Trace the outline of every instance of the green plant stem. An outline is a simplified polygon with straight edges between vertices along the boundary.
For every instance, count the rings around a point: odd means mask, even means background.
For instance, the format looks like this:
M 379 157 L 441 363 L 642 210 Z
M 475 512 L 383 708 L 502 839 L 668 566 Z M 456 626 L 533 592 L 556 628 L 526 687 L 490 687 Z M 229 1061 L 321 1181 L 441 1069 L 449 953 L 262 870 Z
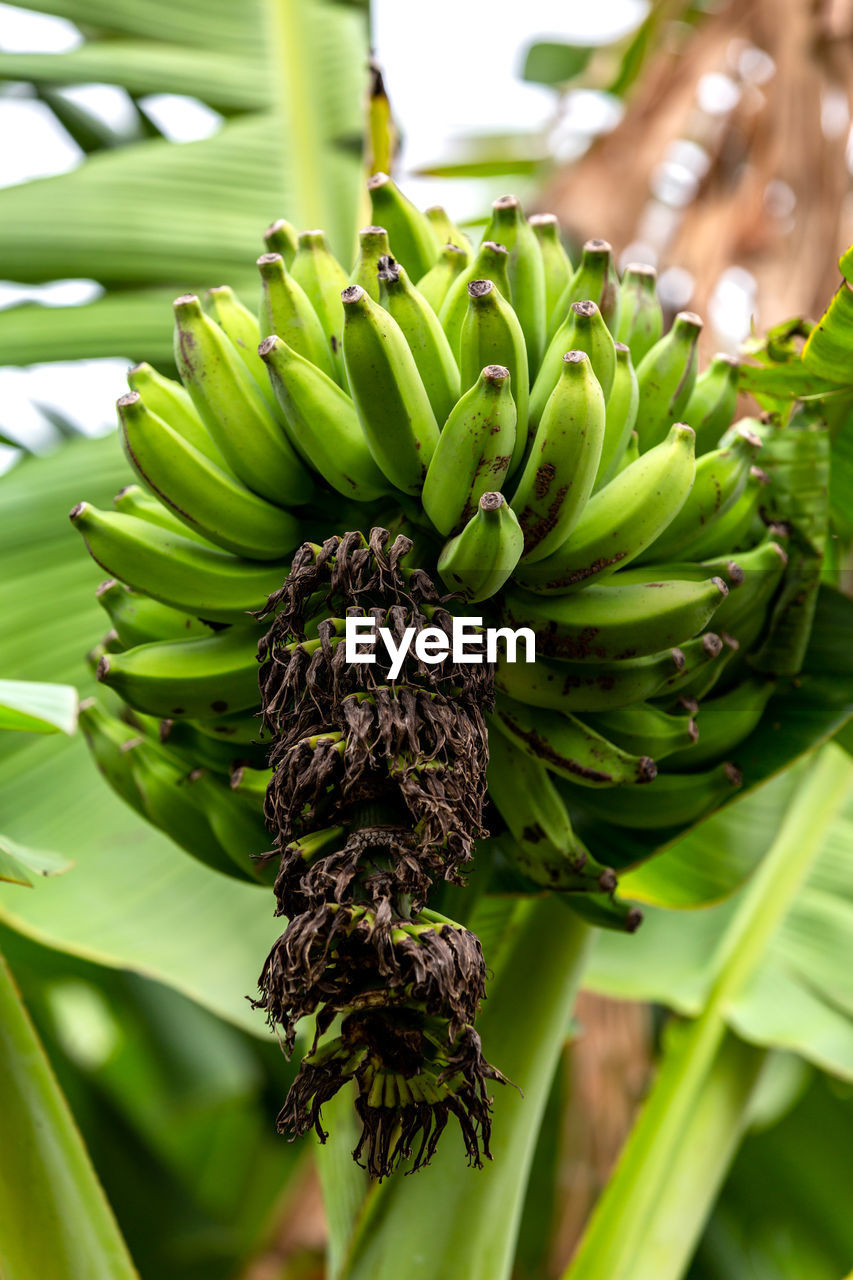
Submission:
M 0 1145 L 0 1275 L 6 1280 L 133 1280 L 137 1274 L 71 1114 L 26 1011 L 5 960 L 0 955 L 0 1115 L 2 1119 L 2 1141 Z
M 523 1091 L 523 1096 L 510 1087 L 496 1086 L 492 1150 L 495 1159 L 480 1171 L 467 1169 L 461 1141 L 448 1131 L 431 1166 L 410 1177 L 396 1176 L 374 1193 L 364 1216 L 345 1273 L 347 1280 L 388 1280 L 399 1275 L 402 1266 L 408 1280 L 505 1280 L 510 1274 L 528 1173 L 551 1080 L 568 1028 L 570 1014 L 584 960 L 590 930 L 551 895 L 520 903 L 508 927 L 499 967 L 478 1025 L 486 1055 Z
M 743 1090 L 720 1111 L 729 1115 L 729 1132 L 713 1131 L 714 1158 L 709 1160 L 707 1115 L 714 1107 L 708 1092 L 724 1097 L 731 1059 L 737 1054 L 725 1020 L 728 1007 L 755 970 L 792 903 L 821 846 L 824 837 L 846 797 L 853 775 L 851 761 L 833 745 L 817 754 L 810 771 L 792 799 L 775 842 L 757 870 L 712 962 L 713 978 L 706 1006 L 700 1016 L 676 1036 L 664 1055 L 659 1075 L 620 1159 L 617 1170 L 599 1201 L 577 1254 L 563 1280 L 676 1280 L 684 1271 L 724 1173 L 742 1127 L 750 1093 L 749 1076 L 757 1077 L 761 1053 L 752 1049 L 751 1065 L 744 1072 Z M 660 1250 L 661 1240 L 669 1240 L 669 1248 Z M 706 1160 L 713 1168 L 705 1179 Z

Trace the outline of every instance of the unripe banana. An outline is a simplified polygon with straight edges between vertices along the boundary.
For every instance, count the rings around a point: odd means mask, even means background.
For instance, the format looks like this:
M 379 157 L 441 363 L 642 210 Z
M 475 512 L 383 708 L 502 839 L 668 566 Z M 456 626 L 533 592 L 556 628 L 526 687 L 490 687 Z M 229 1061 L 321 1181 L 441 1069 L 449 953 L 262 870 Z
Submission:
M 629 348 L 624 343 L 615 343 L 616 363 L 613 384 L 606 402 L 605 431 L 601 457 L 594 487 L 594 492 L 602 488 L 616 475 L 633 435 L 639 406 L 639 387 Z
M 547 767 L 550 772 L 564 778 L 569 778 L 584 788 L 612 788 L 633 784 L 647 784 L 655 778 L 657 771 L 654 761 L 646 755 L 634 755 L 624 751 L 572 715 L 538 708 L 535 712 L 523 704 L 502 696 L 497 701 L 491 722 L 517 746 Z
M 523 536 L 516 517 L 500 492 L 485 492 L 479 499 L 477 510 L 459 534 L 445 544 L 438 561 L 438 572 L 450 591 L 460 591 L 465 600 L 472 603 L 487 599 L 496 594 L 511 576 L 523 550 Z
M 639 702 L 632 705 L 590 714 L 584 717 L 584 723 L 627 752 L 636 754 L 647 753 L 657 762 L 678 755 L 686 755 L 700 737 L 695 718 L 687 714 L 671 714 L 647 702 Z
M 544 265 L 538 241 L 527 221 L 518 198 L 512 194 L 498 198 L 492 205 L 492 215 L 484 234 L 484 239 L 503 244 L 509 250 L 508 273 L 511 298 L 524 335 L 529 361 L 532 368 L 537 366 L 544 350 L 547 321 Z
M 559 785 L 560 793 L 572 804 L 576 804 L 592 813 L 602 821 L 622 827 L 650 830 L 661 828 L 674 829 L 696 822 L 707 813 L 732 799 L 742 784 L 742 774 L 732 763 L 724 763 L 705 773 L 678 774 L 661 772 L 647 788 L 623 787 L 599 795 L 590 789 L 578 787 L 566 781 Z
M 218 465 L 224 467 L 228 465 L 222 452 L 195 407 L 190 395 L 180 383 L 163 376 L 149 364 L 143 362 L 132 367 L 126 375 L 129 390 L 138 392 L 151 410 L 164 420 L 187 441 Z
M 549 334 L 554 334 L 566 318 L 571 304 L 578 301 L 591 300 L 596 303 L 610 332 L 615 335 L 618 330 L 621 303 L 619 282 L 612 259 L 612 248 L 606 240 L 592 239 L 584 243 L 581 261 L 568 284 L 565 288 L 550 319 Z
M 206 312 L 219 326 L 229 339 L 269 401 L 274 403 L 264 368 L 257 354 L 257 347 L 261 336 L 257 319 L 237 298 L 229 286 L 218 286 L 208 290 L 204 296 L 203 305 Z M 153 412 L 157 412 L 153 405 L 149 405 Z
M 371 225 L 361 229 L 358 234 L 359 250 L 353 270 L 349 278 L 349 285 L 359 285 L 375 303 L 380 301 L 381 291 L 378 275 L 380 261 L 392 256 L 388 233 L 384 227 Z
M 773 680 L 742 680 L 728 692 L 700 703 L 698 718 L 699 739 L 695 747 L 675 753 L 667 762 L 667 768 L 690 771 L 694 768 L 702 768 L 721 758 L 730 759 L 732 753 L 758 726 L 775 688 Z
M 475 280 L 488 279 L 494 284 L 504 298 L 511 302 L 512 298 L 507 270 L 509 254 L 505 246 L 491 241 L 484 241 L 470 264 L 458 274 L 449 289 L 439 312 L 439 317 L 455 356 L 459 361 L 461 332 L 468 306 L 468 284 Z
M 309 230 L 299 234 L 297 251 L 291 266 L 292 277 L 306 294 L 319 320 L 329 347 L 336 381 L 344 385 L 344 371 L 342 350 L 343 310 L 340 294 L 348 285 L 348 276 L 331 251 L 323 230 Z
M 633 361 L 636 367 L 661 338 L 663 330 L 663 314 L 656 288 L 657 273 L 654 267 L 643 263 L 632 263 L 627 266 L 622 279 L 620 290 L 621 305 L 619 322 L 615 334 L 616 338 L 630 347 Z
M 607 663 L 554 661 L 550 662 L 538 657 L 535 663 L 499 662 L 496 675 L 496 687 L 514 699 L 530 706 L 572 713 L 599 711 L 626 706 L 653 697 L 686 667 L 687 661 L 681 648 L 672 648 L 646 657 Z M 691 640 L 686 647 L 697 643 Z
M 105 610 L 123 646 L 129 648 L 156 641 L 203 637 L 210 634 L 210 628 L 200 621 L 131 589 L 116 579 L 108 579 L 100 584 L 96 592 L 97 601 Z
M 670 331 L 649 351 L 638 365 L 639 405 L 636 428 L 639 439 L 641 453 L 660 442 L 674 422 L 684 419 L 684 410 L 692 392 L 696 376 L 698 339 L 704 322 L 692 312 L 679 312 Z
M 761 439 L 743 428 L 730 446 L 704 455 L 696 464 L 695 480 L 689 494 L 680 509 L 659 537 L 649 545 L 642 558 L 647 562 L 674 559 L 698 559 L 702 557 L 702 547 L 714 543 L 707 536 L 720 518 L 740 496 L 746 485 L 752 463 L 761 446 Z
M 529 394 L 528 358 L 522 329 L 514 310 L 491 280 L 476 280 L 467 284 L 468 307 L 460 332 L 460 353 L 461 385 L 464 390 L 473 386 L 486 365 L 502 365 L 510 372 L 510 386 L 517 410 L 515 440 L 509 474 L 513 474 L 521 464 L 526 450 Z
M 568 350 L 583 350 L 589 357 L 593 372 L 599 383 L 606 403 L 612 387 L 616 365 L 616 354 L 613 340 L 595 303 L 589 299 L 571 304 L 566 319 L 552 339 L 540 366 L 531 390 L 528 414 L 528 438 L 535 433 L 549 398 L 560 377 L 564 356 Z
M 460 393 L 460 375 L 456 360 L 437 316 L 429 304 L 412 284 L 404 267 L 393 258 L 380 259 L 379 269 L 380 295 L 381 303 L 397 323 L 404 335 L 411 351 L 439 425 L 444 424 Z
M 592 584 L 576 595 L 544 599 L 521 591 L 507 591 L 503 598 L 503 617 L 516 627 L 523 626 L 533 629 L 538 654 L 575 661 L 611 662 L 645 656 L 683 644 L 705 627 L 728 593 L 725 583 L 717 576 L 701 582 L 674 581 L 646 584 Z
M 604 431 L 605 405 L 601 388 L 592 370 L 589 358 L 583 351 L 571 350 L 563 358 L 561 376 L 546 405 L 511 504 L 524 534 L 525 560 L 540 560 L 566 540 L 589 498 L 598 466 Z
M 98 666 L 98 679 L 119 693 L 125 702 L 148 715 L 172 718 L 193 718 L 225 715 L 254 708 L 258 702 L 258 632 L 256 627 L 230 627 L 204 637 L 147 643 L 118 654 L 105 655 Z
M 704 561 L 713 557 L 738 550 L 749 537 L 762 494 L 769 482 L 767 474 L 758 466 L 751 466 L 743 490 L 735 500 L 711 522 L 700 538 L 689 545 L 689 559 Z M 758 522 L 762 531 L 766 528 L 760 518 Z
M 688 425 L 676 424 L 662 443 L 644 454 L 589 499 L 571 532 L 562 544 L 546 558 L 533 564 L 522 563 L 515 579 L 528 590 L 541 594 L 562 594 L 593 579 L 606 577 L 639 556 L 671 523 L 691 493 L 696 467 L 694 459 L 694 433 Z
M 298 245 L 298 235 L 295 227 L 285 219 L 277 219 L 265 230 L 263 238 L 268 252 L 280 254 L 283 258 L 286 266 L 290 267 L 296 254 Z
M 138 729 L 110 715 L 93 699 L 88 699 L 81 703 L 79 711 L 79 725 L 91 753 L 99 770 L 113 790 L 143 818 L 147 818 L 146 808 L 132 772 L 128 751 L 131 746 L 140 740 L 141 735 Z
M 548 324 L 573 274 L 573 268 L 560 236 L 558 220 L 554 214 L 545 213 L 532 215 L 528 219 L 528 223 L 537 239 L 542 257 L 545 280 L 545 317 Z
M 629 466 L 639 458 L 640 454 L 638 436 L 636 430 L 632 430 L 631 434 L 622 457 L 617 465 L 615 474 L 618 474 Z
M 256 493 L 279 505 L 299 505 L 310 500 L 313 492 L 313 481 L 295 454 L 258 385 L 226 336 L 202 311 L 198 299 L 192 295 L 185 295 L 176 300 L 175 358 L 180 374 L 197 410 L 209 429 L 234 474 Z
M 259 353 L 268 371 L 292 444 L 333 489 L 357 502 L 372 501 L 389 491 L 388 483 L 371 456 L 353 401 L 341 388 L 313 364 L 289 348 L 281 338 L 272 336 L 260 343 Z
M 182 522 L 217 545 L 250 559 L 276 560 L 293 551 L 300 541 L 301 523 L 290 514 L 253 493 L 230 473 L 218 467 L 186 441 L 165 422 L 147 409 L 138 393 L 130 392 L 117 402 L 123 444 L 129 461 L 138 476 Z
M 136 517 L 159 527 L 192 539 L 208 547 L 214 545 L 197 530 L 192 529 L 175 515 L 160 501 L 137 484 L 130 484 L 122 488 L 113 498 L 113 507 L 117 512 Z
M 444 245 L 434 266 L 417 281 L 417 289 L 437 314 L 439 314 L 447 293 L 456 277 L 464 270 L 468 263 L 469 257 L 467 250 L 454 244 L 449 243 Z
M 70 512 L 71 521 L 83 537 L 94 560 L 110 575 L 119 578 L 131 587 L 179 610 L 204 619 L 226 622 L 246 621 L 246 615 L 260 608 L 271 593 L 279 588 L 288 571 L 289 563 L 258 564 L 246 561 L 131 516 L 99 510 L 88 503 L 80 502 Z
M 420 278 L 434 263 L 442 245 L 428 217 L 405 197 L 390 177 L 383 173 L 376 173 L 367 181 L 367 188 L 371 203 L 373 219 L 376 224 L 386 227 L 393 247 L 391 251 L 414 279 Z
M 679 670 L 673 674 L 659 687 L 654 696 L 656 700 L 668 706 L 672 705 L 674 696 L 678 696 L 679 704 L 685 706 L 683 699 L 689 694 L 690 710 L 695 712 L 696 707 L 691 700 L 699 696 L 697 689 L 709 687 L 719 676 L 719 672 L 732 651 L 716 633 L 707 632 L 679 646 L 683 661 Z
M 256 260 L 261 277 L 260 320 L 263 336 L 275 334 L 287 342 L 289 346 L 314 364 L 330 377 L 334 377 L 335 370 L 330 346 L 322 324 L 306 293 L 287 269 L 281 254 L 265 254 Z
M 697 437 L 696 450 L 698 456 L 717 447 L 721 436 L 731 423 L 736 411 L 740 362 L 736 356 L 721 353 L 714 356 L 709 366 L 697 379 L 684 411 L 684 419 L 695 429 Z
M 441 434 L 425 478 L 421 500 L 425 511 L 439 532 L 447 536 L 460 530 L 475 514 L 480 497 L 485 493 L 499 488 L 508 471 L 516 433 L 516 410 L 511 393 L 512 383 L 508 368 L 498 365 L 487 365 L 474 385 L 459 400 L 452 410 Z
M 451 245 L 459 248 L 468 253 L 471 248 L 470 238 L 452 221 L 444 208 L 438 205 L 434 205 L 427 208 L 424 212 L 426 217 L 433 229 L 439 244 L 444 246 Z
M 262 745 L 252 746 L 230 742 L 226 739 L 219 740 L 202 733 L 188 721 L 165 718 L 158 722 L 159 740 L 171 751 L 189 761 L 193 769 L 202 768 L 211 770 L 230 782 L 232 770 L 253 764 L 262 769 L 269 749 Z
M 490 795 L 513 836 L 512 856 L 523 872 L 537 883 L 562 892 L 591 887 L 604 869 L 590 858 L 588 851 L 573 831 L 568 813 L 545 767 L 514 744 L 505 733 L 490 733 L 488 776 Z
M 356 285 L 345 290 L 342 296 L 345 309 L 344 354 L 348 379 L 354 403 L 373 458 L 384 475 L 400 490 L 416 496 L 420 493 L 425 475 L 439 438 L 439 430 L 427 393 L 404 335 L 394 319 L 381 307 L 372 301 L 362 288 Z

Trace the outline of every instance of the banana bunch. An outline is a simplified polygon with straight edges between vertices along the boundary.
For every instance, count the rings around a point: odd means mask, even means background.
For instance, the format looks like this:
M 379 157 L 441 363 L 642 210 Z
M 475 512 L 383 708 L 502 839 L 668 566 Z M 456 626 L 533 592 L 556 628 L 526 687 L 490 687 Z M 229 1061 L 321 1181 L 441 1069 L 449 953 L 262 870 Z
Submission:
M 354 263 L 337 261 L 321 230 L 298 232 L 282 219 L 265 232 L 256 310 L 222 286 L 174 302 L 176 382 L 143 363 L 131 369 L 116 411 L 133 481 L 106 511 L 81 500 L 70 519 L 108 579 L 97 592 L 110 630 L 94 655 L 105 698 L 82 716 L 91 751 L 109 783 L 141 814 L 215 869 L 264 881 L 278 859 L 277 904 L 292 922 L 263 969 L 260 1004 L 290 1044 L 298 1018 L 314 1014 L 318 1037 L 281 1116 L 283 1128 L 320 1130 L 319 1107 L 345 1079 L 356 1079 L 368 1167 L 380 1177 L 408 1153 L 425 1162 L 450 1111 L 458 1116 L 474 1164 L 488 1148 L 487 1066 L 472 1026 L 480 985 L 476 940 L 425 906 L 431 884 L 460 874 L 480 825 L 477 783 L 489 753 L 476 716 L 487 714 L 495 842 L 534 891 L 551 887 L 594 923 L 634 930 L 640 913 L 617 898 L 616 878 L 574 834 L 573 819 L 670 832 L 732 797 L 741 781 L 737 757 L 775 691 L 771 673 L 753 671 L 749 655 L 765 642 L 786 568 L 785 527 L 763 521 L 771 483 L 761 468 L 762 424 L 735 422 L 738 363 L 725 355 L 698 371 L 699 316 L 683 311 L 666 331 L 652 267 L 629 264 L 620 280 L 608 242 L 590 239 L 573 265 L 550 214 L 527 218 L 515 196 L 497 199 L 478 248 L 438 208 L 422 214 L 386 174 L 369 179 L 372 224 L 361 231 Z M 447 627 L 472 607 L 498 640 L 481 667 L 421 659 L 392 677 L 389 667 L 346 664 L 345 625 L 353 610 L 398 638 Z M 514 660 L 519 634 L 535 641 L 535 661 Z M 460 978 L 453 990 L 434 987 L 440 967 Z M 320 955 L 303 917 L 322 920 Z

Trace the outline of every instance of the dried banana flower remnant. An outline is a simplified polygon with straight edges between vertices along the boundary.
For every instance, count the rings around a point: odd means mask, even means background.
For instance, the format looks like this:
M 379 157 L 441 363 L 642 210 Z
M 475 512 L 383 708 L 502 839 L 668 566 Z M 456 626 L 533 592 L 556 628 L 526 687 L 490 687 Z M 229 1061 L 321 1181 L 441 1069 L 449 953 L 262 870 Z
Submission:
M 479 1166 L 489 1151 L 491 1102 L 487 1082 L 504 1078 L 484 1059 L 473 1023 L 484 994 L 485 964 L 478 939 L 466 929 L 426 908 L 427 895 L 436 879 L 458 882 L 482 828 L 488 743 L 484 716 L 494 701 L 491 664 L 426 663 L 408 648 L 396 679 L 381 655 L 371 665 L 347 663 L 337 618 L 372 617 L 397 637 L 429 626 L 451 636 L 452 620 L 428 575 L 403 566 L 412 541 L 375 527 L 368 537 L 356 532 L 299 548 L 285 582 L 260 614 L 272 620 L 259 648 L 263 722 L 272 742 L 265 811 L 281 861 L 275 887 L 277 912 L 289 921 L 262 968 L 257 1002 L 291 1053 L 300 1018 L 315 1015 L 315 1038 L 278 1117 L 279 1130 L 297 1136 L 313 1127 L 324 1142 L 321 1106 L 351 1079 L 357 1086 L 356 1108 L 364 1129 L 354 1154 L 375 1178 L 387 1177 L 402 1160 L 417 1168 L 429 1161 L 451 1114 L 459 1121 L 470 1163 Z M 310 620 L 319 616 L 316 638 L 308 639 Z M 338 1035 L 324 1039 L 338 1019 Z

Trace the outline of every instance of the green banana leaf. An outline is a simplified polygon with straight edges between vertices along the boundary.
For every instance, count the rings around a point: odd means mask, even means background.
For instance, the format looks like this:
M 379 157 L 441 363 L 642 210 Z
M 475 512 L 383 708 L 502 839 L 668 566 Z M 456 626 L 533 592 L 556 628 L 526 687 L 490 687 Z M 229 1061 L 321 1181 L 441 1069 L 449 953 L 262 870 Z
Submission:
M 849 855 L 853 842 L 853 792 L 840 815 L 822 834 L 820 847 L 803 882 L 777 927 L 760 962 L 745 984 L 725 1006 L 726 1022 L 740 1037 L 756 1045 L 789 1050 L 845 1080 L 853 1080 L 853 973 L 850 962 L 850 939 L 853 934 L 853 869 Z M 701 1013 L 715 977 L 709 963 L 752 890 L 749 882 L 724 902 L 685 914 L 652 907 L 647 910 L 642 928 L 631 938 L 598 932 L 583 982 L 589 989 L 615 997 L 659 1002 L 691 1017 Z M 766 841 L 765 814 L 743 807 L 738 828 L 729 830 L 728 840 Z M 851 769 L 849 758 L 834 747 L 827 747 L 838 770 Z M 806 786 L 815 766 L 812 762 L 793 781 Z M 813 821 L 821 821 L 821 805 L 816 800 Z
M 70 734 L 75 731 L 77 724 L 77 691 L 73 686 L 12 680 L 0 680 L 0 730 L 12 730 L 51 734 L 59 732 Z
M 34 877 L 42 877 L 58 875 L 68 870 L 74 864 L 61 855 L 50 851 L 34 849 L 21 844 L 0 833 L 0 881 L 25 886 L 32 886 Z
M 97 151 L 71 172 L 0 190 L 0 277 L 29 283 L 72 277 L 93 279 L 107 287 L 107 298 L 66 311 L 28 304 L 0 312 L 0 347 L 6 361 L 19 363 L 110 354 L 150 359 L 170 349 L 169 299 L 190 288 L 243 281 L 262 246 L 261 234 L 267 223 L 283 215 L 300 226 L 324 226 L 345 260 L 351 256 L 359 204 L 361 106 L 366 64 L 365 17 L 356 6 L 327 0 L 250 0 L 235 7 L 229 0 L 92 3 L 58 2 L 31 6 L 72 20 L 86 33 L 84 43 L 68 52 L 48 54 L 0 54 L 0 79 L 58 86 L 105 81 L 125 88 L 135 97 L 164 92 L 191 95 L 227 115 L 220 130 L 208 139 L 179 145 L 154 137 Z M 155 315 L 155 298 L 168 304 Z
M 85 1275 L 93 1280 L 134 1280 L 137 1274 L 91 1164 L 77 1128 L 32 1025 L 5 960 L 0 955 L 0 1110 L 3 1116 L 3 1141 L 0 1145 L 0 1272 L 11 1277 L 43 1277 L 47 1280 L 76 1280 Z

